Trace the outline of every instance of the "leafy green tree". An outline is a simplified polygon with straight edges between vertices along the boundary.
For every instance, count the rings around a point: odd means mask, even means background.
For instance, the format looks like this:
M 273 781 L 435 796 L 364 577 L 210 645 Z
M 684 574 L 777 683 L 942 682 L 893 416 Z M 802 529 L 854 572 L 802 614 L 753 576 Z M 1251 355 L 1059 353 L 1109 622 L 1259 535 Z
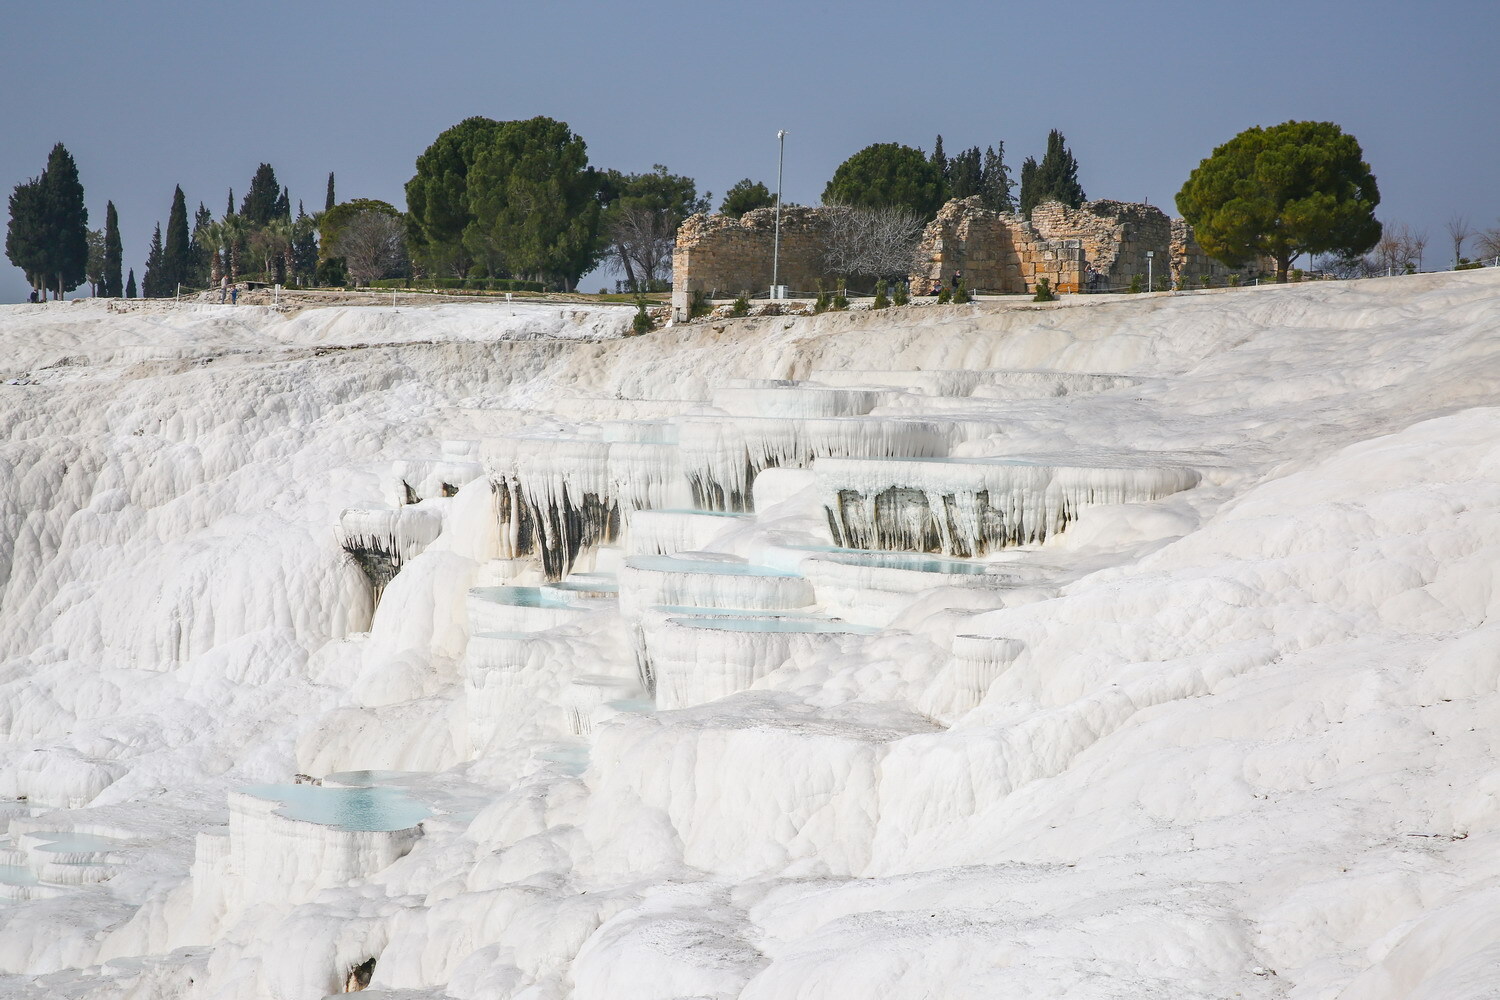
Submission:
M 762 208 L 769 208 L 775 206 L 776 196 L 768 190 L 765 184 L 745 178 L 735 183 L 726 194 L 720 206 L 720 212 L 737 219 L 747 212 Z
M 930 162 L 944 182 L 947 181 L 950 165 L 944 151 L 943 137 L 939 133 L 935 139 L 933 151 L 930 157 Z
M 983 159 L 981 170 L 980 191 L 985 207 L 997 211 L 1011 211 L 1015 208 L 1011 193 L 1013 186 L 1010 169 L 1003 161 L 1004 145 L 1003 141 L 998 143 L 998 147 L 987 147 Z
M 916 212 L 925 220 L 933 217 L 945 201 L 945 187 L 941 173 L 919 150 L 896 143 L 882 143 L 869 146 L 853 155 L 838 167 L 823 193 L 823 203 L 873 207 L 895 206 L 908 208 Z
M 1055 200 L 1071 208 L 1077 208 L 1087 198 L 1077 178 L 1078 166 L 1076 159 L 1066 145 L 1065 138 L 1059 130 L 1053 129 L 1049 134 L 1046 153 L 1038 165 L 1028 157 L 1027 164 L 1032 164 L 1030 171 L 1024 164 L 1022 172 L 1021 210 L 1029 217 L 1036 205 Z
M 1286 282 L 1291 260 L 1305 253 L 1363 254 L 1378 243 L 1383 228 L 1373 215 L 1381 196 L 1358 141 L 1334 123 L 1289 121 L 1278 126 L 1249 128 L 1219 147 L 1194 170 L 1176 197 L 1176 203 L 1206 253 L 1234 268 L 1263 255 L 1275 259 L 1278 284 Z
M 318 250 L 317 227 L 313 217 L 305 214 L 300 201 L 298 215 L 293 225 L 292 270 L 294 280 L 298 284 L 311 284 L 315 278 L 318 262 Z
M 710 196 L 699 197 L 693 178 L 671 174 L 665 166 L 657 164 L 650 173 L 625 175 L 615 170 L 604 171 L 599 177 L 599 199 L 603 207 L 601 230 L 607 243 L 606 256 L 621 264 L 631 290 L 649 291 L 659 282 L 669 281 L 677 228 L 687 217 L 711 209 Z
M 191 251 L 185 199 L 181 186 L 176 186 L 172 200 L 162 257 L 162 263 L 158 279 L 160 294 L 174 294 L 178 284 L 191 284 Z
M 204 287 L 217 282 L 217 277 L 214 273 L 212 254 L 206 235 L 213 222 L 212 215 L 201 201 L 194 217 L 189 254 L 190 262 L 188 283 L 195 287 Z
M 143 297 L 148 298 L 160 297 L 165 294 L 163 288 L 164 266 L 164 250 L 160 222 L 155 227 L 147 258 L 142 284 Z
M 334 172 L 331 171 L 328 175 L 324 211 L 332 209 L 336 205 L 335 192 L 335 179 Z M 299 213 L 300 211 L 300 202 L 299 204 Z
M 538 280 L 554 280 L 571 290 L 580 276 L 597 264 L 601 251 L 598 241 L 602 208 L 597 197 L 601 185 L 597 172 L 588 166 L 586 143 L 565 124 L 543 116 L 504 124 L 495 137 L 478 152 L 467 179 L 472 223 L 465 229 L 464 244 L 475 256 L 496 256 L 512 274 L 533 276 Z
M 129 299 L 133 299 L 137 297 L 137 286 L 132 267 L 129 271 L 129 276 L 125 288 L 125 297 Z
M 273 219 L 290 222 L 291 220 L 289 193 L 289 188 L 283 187 L 280 195 L 276 200 L 274 208 Z
M 266 163 L 261 163 L 253 176 L 249 190 L 242 202 L 238 214 L 242 216 L 252 229 L 259 229 L 276 217 L 280 217 L 280 205 L 282 189 L 278 181 L 273 167 Z
M 84 202 L 84 191 L 79 179 L 76 164 L 62 143 L 57 143 L 51 151 L 43 178 L 47 199 L 48 234 L 53 246 L 49 276 L 60 297 L 63 292 L 77 288 L 85 279 L 88 251 L 86 232 L 88 215 Z
M 441 133 L 416 160 L 416 173 L 406 184 L 408 248 L 420 266 L 430 273 L 464 277 L 473 262 L 473 256 L 465 245 L 464 234 L 475 222 L 468 186 L 469 174 L 479 153 L 497 139 L 505 125 L 492 119 L 475 116 L 467 119 Z M 330 199 L 333 178 L 330 174 Z
M 6 241 L 6 253 L 9 260 L 26 274 L 28 282 L 33 288 L 45 292 L 50 264 L 46 209 L 46 196 L 42 178 L 38 177 L 17 184 L 9 198 L 9 219 Z
M 123 285 L 121 271 L 123 260 L 123 250 L 116 209 L 111 200 L 106 206 L 106 221 L 104 237 L 104 295 L 110 297 L 120 297 L 123 293 Z
M 404 224 L 406 220 L 398 209 L 383 200 L 361 198 L 338 204 L 317 216 L 317 228 L 320 244 L 325 258 L 340 256 L 337 249 L 343 229 L 355 218 L 365 212 L 373 212 L 388 216 Z

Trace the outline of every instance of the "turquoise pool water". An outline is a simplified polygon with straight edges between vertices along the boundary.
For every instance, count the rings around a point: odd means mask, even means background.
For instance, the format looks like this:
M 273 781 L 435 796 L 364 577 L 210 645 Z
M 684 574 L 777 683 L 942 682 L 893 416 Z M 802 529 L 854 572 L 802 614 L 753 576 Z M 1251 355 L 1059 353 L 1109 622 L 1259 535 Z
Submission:
M 877 631 L 874 627 L 822 620 L 775 618 L 674 618 L 668 620 L 670 624 L 702 630 L 760 633 L 803 633 L 826 634 L 830 633 L 871 634 Z
M 410 828 L 431 815 L 431 810 L 399 789 L 369 786 L 357 787 L 331 787 L 306 784 L 269 784 L 243 787 L 241 791 L 259 798 L 281 803 L 280 814 L 292 819 L 353 831 L 392 831 Z
M 798 578 L 800 574 L 757 565 L 742 563 L 683 559 L 667 556 L 634 556 L 627 559 L 626 565 L 631 568 L 661 572 L 756 577 Z

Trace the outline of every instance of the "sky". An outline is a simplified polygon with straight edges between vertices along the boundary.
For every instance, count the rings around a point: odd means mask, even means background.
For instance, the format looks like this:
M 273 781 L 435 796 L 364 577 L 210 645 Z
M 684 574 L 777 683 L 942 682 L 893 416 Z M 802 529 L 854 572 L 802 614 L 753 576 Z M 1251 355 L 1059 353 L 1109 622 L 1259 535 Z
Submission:
M 531 5 L 458 0 L 213 3 L 154 0 L 128 4 L 53 0 L 10 6 L 0 38 L 0 182 L 5 192 L 41 172 L 53 143 L 63 141 L 78 163 L 92 227 L 102 228 L 107 200 L 118 207 L 127 267 L 140 279 L 153 227 L 166 221 L 175 184 L 219 215 L 230 187 L 241 198 L 259 162 L 270 162 L 296 202 L 321 209 L 328 172 L 335 172 L 338 198 L 377 197 L 401 207 L 416 158 L 441 131 L 474 114 L 502 120 L 544 115 L 567 122 L 587 142 L 592 164 L 638 173 L 661 162 L 719 198 L 745 176 L 776 186 L 777 129 L 786 129 L 784 193 L 787 200 L 815 205 L 838 163 L 868 144 L 895 141 L 929 150 L 940 133 L 947 151 L 1002 143 L 1013 172 L 1027 155 L 1041 157 L 1050 128 L 1064 132 L 1088 197 L 1150 202 L 1174 214 L 1172 198 L 1200 159 L 1244 128 L 1296 119 L 1334 121 L 1359 139 L 1382 192 L 1378 218 L 1428 233 L 1427 268 L 1452 262 L 1444 224 L 1457 213 L 1479 228 L 1500 227 L 1500 102 L 1491 61 L 1500 26 L 1497 0 L 1309 0 L 1248 5 L 1082 0 L 1066 5 L 959 0 L 940 5 L 638 0 L 628 5 L 559 0 Z M 0 261 L 0 302 L 24 301 L 28 289 L 19 268 Z M 613 277 L 596 273 L 580 285 L 592 291 Z

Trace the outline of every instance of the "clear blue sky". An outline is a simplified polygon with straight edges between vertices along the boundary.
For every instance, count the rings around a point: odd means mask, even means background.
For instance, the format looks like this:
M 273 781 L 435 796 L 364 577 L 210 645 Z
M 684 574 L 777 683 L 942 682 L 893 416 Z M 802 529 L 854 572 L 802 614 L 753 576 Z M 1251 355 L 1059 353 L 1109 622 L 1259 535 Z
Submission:
M 1254 5 L 1086 0 L 1063 6 L 994 2 L 818 4 L 781 2 L 493 3 L 428 0 L 424 3 L 268 0 L 254 5 L 154 0 L 136 4 L 52 0 L 8 7 L 0 40 L 0 183 L 5 191 L 41 171 L 52 143 L 63 140 L 79 164 L 92 226 L 102 227 L 106 199 L 119 209 L 127 262 L 140 278 L 153 224 L 165 223 L 174 184 L 219 214 L 231 186 L 239 198 L 263 160 L 310 210 L 322 205 L 327 172 L 336 172 L 339 198 L 374 197 L 404 207 L 403 188 L 418 154 L 444 129 L 473 114 L 503 119 L 547 115 L 568 122 L 587 142 L 593 164 L 633 172 L 661 162 L 719 196 L 742 176 L 775 183 L 777 128 L 787 128 L 785 191 L 789 200 L 815 204 L 838 162 L 871 142 L 898 141 L 928 149 L 939 132 L 949 150 L 1004 141 L 1008 164 L 1042 152 L 1050 127 L 1064 131 L 1089 197 L 1148 201 L 1166 208 L 1190 170 L 1216 146 L 1247 126 L 1297 119 L 1332 120 L 1359 138 L 1381 186 L 1380 218 L 1427 230 L 1429 263 L 1446 259 L 1444 221 L 1458 211 L 1480 227 L 1500 226 L 1500 98 L 1493 70 L 1500 33 L 1500 2 L 1270 1 Z M 0 260 L 0 303 L 25 299 L 22 272 Z

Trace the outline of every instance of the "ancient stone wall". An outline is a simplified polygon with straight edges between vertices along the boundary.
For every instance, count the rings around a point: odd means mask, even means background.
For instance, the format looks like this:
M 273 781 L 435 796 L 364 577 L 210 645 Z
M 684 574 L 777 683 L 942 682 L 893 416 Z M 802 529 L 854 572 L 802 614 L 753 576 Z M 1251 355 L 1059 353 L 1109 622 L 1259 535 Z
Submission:
M 983 207 L 978 197 L 948 202 L 924 231 L 910 281 L 914 292 L 926 292 L 935 284 L 951 284 L 955 274 L 961 273 L 968 288 L 977 291 L 1017 293 L 1034 291 L 1040 278 L 1046 277 L 1054 291 L 1077 292 L 1084 278 L 1083 254 L 1076 241 L 1046 239 L 1019 214 L 1000 213 Z
M 1149 272 L 1160 288 L 1186 273 L 1195 288 L 1206 273 L 1216 287 L 1227 283 L 1232 270 L 1208 258 L 1193 238 L 1191 228 L 1150 205 L 1103 200 L 1087 202 L 1075 210 L 1053 201 L 1036 207 L 1031 218 L 985 209 L 978 198 L 948 202 L 922 233 L 910 279 L 914 294 L 924 294 L 936 283 L 949 284 L 959 271 L 972 291 L 1032 293 L 1043 276 L 1057 292 L 1124 291 L 1139 274 L 1143 288 Z M 720 215 L 694 215 L 679 228 L 674 256 L 674 312 L 682 318 L 694 291 L 722 298 L 746 292 L 762 293 L 771 286 L 775 210 L 762 208 L 737 219 Z M 779 279 L 795 294 L 812 292 L 827 273 L 826 252 L 831 240 L 833 213 L 825 208 L 786 207 L 782 210 Z M 1255 276 L 1262 264 L 1237 270 L 1243 279 Z
M 1241 283 L 1248 283 L 1261 274 L 1274 271 L 1274 262 L 1263 261 L 1251 263 L 1239 268 L 1232 268 L 1208 256 L 1195 239 L 1192 226 L 1182 219 L 1174 219 L 1171 223 L 1172 278 L 1175 283 L 1186 273 L 1190 287 L 1201 287 L 1203 275 L 1207 275 L 1213 288 L 1228 285 L 1232 275 L 1237 275 Z

